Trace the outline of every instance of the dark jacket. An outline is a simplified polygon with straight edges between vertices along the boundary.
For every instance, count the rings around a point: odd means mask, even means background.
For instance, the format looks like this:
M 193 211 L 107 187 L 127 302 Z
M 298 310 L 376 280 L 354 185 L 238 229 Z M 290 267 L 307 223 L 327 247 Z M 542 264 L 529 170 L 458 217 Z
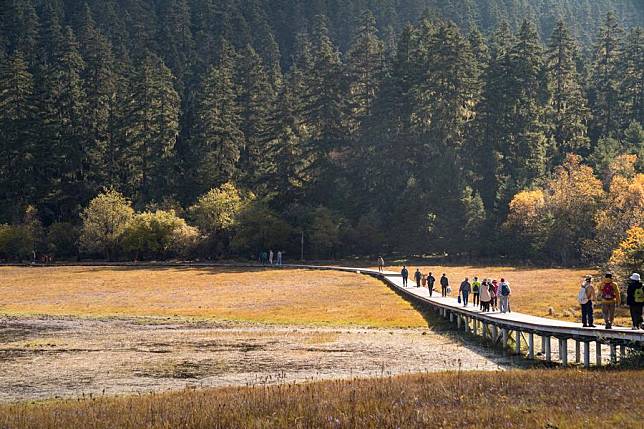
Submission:
M 429 286 L 433 286 L 435 282 L 435 278 L 432 276 L 428 276 L 427 281 Z
M 415 279 L 417 280 L 421 280 L 422 276 L 421 272 L 420 271 L 416 271 L 415 274 Z
M 635 300 L 634 293 L 635 295 L 635 290 L 642 287 L 642 283 L 643 282 L 630 279 L 629 278 L 627 289 L 627 305 L 631 306 L 636 305 L 642 305 L 642 303 L 636 303 Z
M 448 278 L 446 276 L 442 276 L 440 279 L 440 282 L 441 286 L 448 286 L 449 284 Z
M 408 276 L 408 270 L 405 268 L 404 267 L 401 271 L 401 276 L 405 278 L 409 277 Z
M 461 293 L 465 293 L 469 294 L 471 290 L 471 286 L 469 282 L 467 281 L 463 281 L 460 286 L 459 290 Z

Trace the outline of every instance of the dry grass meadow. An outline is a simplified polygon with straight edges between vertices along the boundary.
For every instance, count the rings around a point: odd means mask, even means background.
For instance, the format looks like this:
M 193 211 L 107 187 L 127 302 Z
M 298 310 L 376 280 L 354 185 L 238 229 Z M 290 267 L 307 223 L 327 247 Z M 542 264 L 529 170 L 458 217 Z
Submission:
M 431 271 L 437 280 L 442 273 L 446 273 L 450 281 L 454 297 L 461 282 L 467 277 L 472 280 L 475 275 L 481 279 L 485 277 L 499 280 L 503 277 L 510 282 L 512 290 L 511 307 L 514 311 L 540 316 L 571 321 L 581 321 L 581 313 L 577 298 L 579 287 L 585 275 L 593 275 L 596 289 L 601 279 L 600 274 L 591 269 L 576 269 L 515 267 L 447 266 L 421 266 L 409 265 L 409 270 L 412 274 L 418 267 L 425 274 Z M 629 308 L 623 307 L 618 309 L 615 323 L 630 326 Z M 602 322 L 600 307 L 596 305 L 595 310 L 596 325 Z M 392 271 L 398 271 L 401 267 L 387 267 Z
M 0 405 L 0 427 L 59 428 L 279 428 L 425 428 L 429 427 L 446 428 L 481 427 L 488 428 L 640 428 L 644 417 L 641 405 L 641 397 L 644 372 L 586 372 L 570 370 L 532 370 L 530 371 L 445 373 L 401 376 L 379 379 L 359 379 L 264 387 L 191 390 L 169 393 L 119 397 L 95 397 L 72 400 Z
M 426 327 L 427 323 L 413 307 L 376 279 L 351 273 L 291 269 L 269 270 L 248 268 L 172 267 L 163 268 L 99 267 L 0 267 L 0 313 L 13 316 L 38 315 L 104 317 L 149 316 L 210 319 L 283 324 L 336 326 L 351 325 L 374 327 Z

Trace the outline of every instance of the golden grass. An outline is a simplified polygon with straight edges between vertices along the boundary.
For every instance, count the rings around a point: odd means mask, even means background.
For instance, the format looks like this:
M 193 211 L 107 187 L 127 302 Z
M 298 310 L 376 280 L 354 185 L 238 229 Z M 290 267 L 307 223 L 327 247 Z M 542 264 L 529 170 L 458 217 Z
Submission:
M 357 274 L 327 271 L 284 269 L 280 270 L 209 268 L 56 267 L 0 267 L 0 314 L 19 315 L 43 314 L 99 317 L 122 316 L 152 316 L 247 321 L 282 324 L 351 325 L 378 327 L 422 327 L 428 324 L 416 310 L 378 280 Z
M 422 428 L 431 427 L 454 428 L 470 427 L 571 428 L 640 428 L 644 417 L 641 405 L 641 387 L 644 382 L 644 372 L 585 372 L 570 370 L 531 370 L 531 371 L 443 373 L 345 381 L 325 381 L 308 384 L 265 387 L 215 389 L 121 397 L 104 397 L 79 400 L 49 401 L 35 404 L 23 403 L 0 405 L 0 427 L 21 428 L 175 428 L 308 428 L 312 427 L 335 428 L 353 427 L 360 428 Z
M 439 289 L 438 280 L 442 273 L 446 273 L 453 291 L 451 295 L 456 296 L 459 285 L 468 276 L 471 282 L 474 276 L 481 278 L 485 277 L 499 280 L 503 278 L 510 282 L 512 290 L 511 305 L 512 310 L 537 316 L 548 317 L 571 321 L 581 321 L 580 307 L 577 301 L 577 295 L 581 283 L 585 275 L 592 274 L 595 278 L 595 287 L 599 285 L 600 275 L 591 269 L 575 269 L 508 267 L 466 266 L 409 266 L 410 276 L 418 267 L 426 275 L 430 270 L 437 279 L 437 284 L 435 288 Z M 617 312 L 616 323 L 630 326 L 629 308 L 619 308 Z M 600 307 L 595 305 L 595 325 L 602 323 Z M 401 267 L 386 267 L 387 270 L 398 271 Z

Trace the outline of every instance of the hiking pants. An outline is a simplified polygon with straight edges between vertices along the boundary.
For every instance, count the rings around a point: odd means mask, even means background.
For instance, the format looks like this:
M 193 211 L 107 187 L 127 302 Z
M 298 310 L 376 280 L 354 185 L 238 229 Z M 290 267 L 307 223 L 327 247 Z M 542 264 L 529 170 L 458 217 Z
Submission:
M 432 296 L 433 288 L 433 284 L 429 284 L 431 285 L 428 285 L 429 293 L 430 298 Z
M 612 325 L 614 319 L 616 307 L 616 303 L 614 302 L 610 302 L 612 303 L 602 303 L 602 314 L 606 325 Z
M 473 293 L 473 305 L 475 306 L 480 305 L 479 297 L 479 293 Z
M 417 287 L 419 287 L 421 286 L 421 279 L 418 278 L 416 279 Z
M 447 287 L 449 286 L 441 286 L 442 296 L 445 297 L 447 296 Z
M 633 326 L 634 327 L 640 328 L 642 324 L 642 317 L 643 305 L 641 304 L 635 304 L 630 306 L 630 310 Z
M 583 326 L 588 326 L 593 325 L 593 305 L 592 301 L 588 301 L 587 303 L 581 305 L 582 321 Z
M 510 311 L 509 302 L 509 296 L 502 296 L 502 295 L 498 297 L 499 301 L 500 312 L 503 313 Z
M 463 305 L 467 307 L 469 295 L 469 292 L 463 291 L 462 294 Z
M 408 277 L 404 276 L 402 277 L 403 281 L 403 286 L 407 286 L 408 281 Z
M 489 312 L 490 310 L 490 302 L 488 301 L 486 302 L 481 302 L 481 307 L 483 312 Z

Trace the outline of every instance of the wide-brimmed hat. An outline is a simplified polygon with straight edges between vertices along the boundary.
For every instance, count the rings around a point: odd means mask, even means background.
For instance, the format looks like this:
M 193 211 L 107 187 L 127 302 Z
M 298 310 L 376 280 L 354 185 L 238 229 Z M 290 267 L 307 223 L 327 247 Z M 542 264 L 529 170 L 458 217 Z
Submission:
M 635 281 L 639 281 L 641 280 L 640 276 L 641 275 L 637 273 L 633 273 L 630 277 L 630 279 Z
M 592 281 L 592 276 L 590 275 L 586 275 L 585 278 L 586 281 Z

